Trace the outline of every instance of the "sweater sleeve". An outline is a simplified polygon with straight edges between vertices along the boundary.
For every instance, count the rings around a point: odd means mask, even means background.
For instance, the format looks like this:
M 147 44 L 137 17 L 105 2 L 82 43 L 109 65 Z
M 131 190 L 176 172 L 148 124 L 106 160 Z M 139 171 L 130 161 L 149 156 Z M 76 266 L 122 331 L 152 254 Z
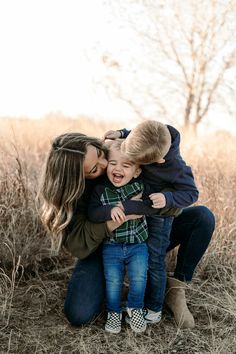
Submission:
M 77 258 L 83 259 L 96 250 L 103 240 L 110 235 L 105 223 L 98 224 L 94 224 L 86 220 L 85 215 L 78 215 L 76 222 L 72 225 L 74 226 L 67 231 L 64 237 L 63 244 L 68 251 L 74 256 L 79 257 Z
M 110 233 L 105 223 L 96 224 L 88 221 L 86 217 L 85 212 L 79 212 L 75 213 L 70 223 L 66 229 L 63 239 L 63 245 L 72 255 L 82 259 L 86 258 L 90 254 L 96 250 L 106 237 L 110 237 Z

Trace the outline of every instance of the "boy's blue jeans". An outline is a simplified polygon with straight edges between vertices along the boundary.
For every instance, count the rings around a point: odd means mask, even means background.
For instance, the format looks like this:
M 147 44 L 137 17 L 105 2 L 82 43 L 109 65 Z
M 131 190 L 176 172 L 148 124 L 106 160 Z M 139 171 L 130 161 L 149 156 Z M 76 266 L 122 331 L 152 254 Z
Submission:
M 106 284 L 106 297 L 107 311 L 112 312 L 121 312 L 121 298 L 124 276 L 126 267 L 127 267 L 129 283 L 129 291 L 127 301 L 127 306 L 131 308 L 143 308 L 144 304 L 144 298 L 147 278 L 148 256 L 148 252 L 146 243 L 134 244 L 104 243 L 103 248 L 103 258 L 104 272 Z
M 206 206 L 197 206 L 184 209 L 182 213 L 174 219 L 172 226 L 170 237 L 170 244 L 166 252 L 179 245 L 177 257 L 177 262 L 174 277 L 182 281 L 191 281 L 195 269 L 205 252 L 211 239 L 215 225 L 215 219 L 213 213 Z M 94 319 L 94 317 L 100 313 L 105 299 L 105 282 L 103 268 L 101 246 L 84 260 L 78 260 L 75 267 L 69 283 L 65 301 L 64 309 L 66 317 L 72 325 L 79 326 L 87 323 Z
M 164 218 L 155 216 L 147 217 L 148 230 L 149 236 L 147 242 L 149 254 L 149 261 L 148 278 L 145 297 L 145 306 L 149 309 L 157 312 L 162 310 L 165 295 L 166 283 L 167 278 L 166 273 L 165 260 L 167 249 L 170 243 L 170 234 L 172 225 L 174 218 L 172 217 L 166 217 Z

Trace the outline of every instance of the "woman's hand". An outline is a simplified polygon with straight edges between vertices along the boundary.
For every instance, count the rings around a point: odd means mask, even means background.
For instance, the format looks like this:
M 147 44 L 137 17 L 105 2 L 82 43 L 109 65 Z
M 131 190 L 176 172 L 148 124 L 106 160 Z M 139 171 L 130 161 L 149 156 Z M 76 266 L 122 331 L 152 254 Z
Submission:
M 106 224 L 109 232 L 112 232 L 113 231 L 123 224 L 123 222 L 116 222 L 112 220 L 108 220 L 107 222 L 106 220 Z
M 121 137 L 121 135 L 120 131 L 114 130 L 111 130 L 107 131 L 104 135 L 102 139 L 103 141 L 107 139 L 109 139 L 113 140 Z

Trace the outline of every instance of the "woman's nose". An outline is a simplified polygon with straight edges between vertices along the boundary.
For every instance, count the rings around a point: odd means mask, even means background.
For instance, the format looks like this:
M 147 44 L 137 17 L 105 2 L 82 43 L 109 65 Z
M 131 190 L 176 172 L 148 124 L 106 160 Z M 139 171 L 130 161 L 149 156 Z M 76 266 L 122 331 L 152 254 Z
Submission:
M 100 165 L 102 168 L 106 168 L 107 167 L 108 161 L 104 158 L 100 160 Z

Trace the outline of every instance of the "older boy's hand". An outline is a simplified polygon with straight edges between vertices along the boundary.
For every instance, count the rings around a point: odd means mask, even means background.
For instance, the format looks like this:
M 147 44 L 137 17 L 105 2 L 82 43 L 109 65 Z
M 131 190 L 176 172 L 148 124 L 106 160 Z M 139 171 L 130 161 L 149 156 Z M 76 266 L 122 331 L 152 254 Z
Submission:
M 104 135 L 102 139 L 104 140 L 108 139 L 112 139 L 113 140 L 121 137 L 121 135 L 120 131 L 114 130 L 111 130 L 107 131 Z
M 153 193 L 148 197 L 152 200 L 153 204 L 152 207 L 155 208 L 162 208 L 166 206 L 166 202 L 165 195 L 162 193 Z
M 124 222 L 126 218 L 126 216 L 122 210 L 121 208 L 116 206 L 117 207 L 112 208 L 111 213 L 111 217 L 113 221 L 118 222 Z

